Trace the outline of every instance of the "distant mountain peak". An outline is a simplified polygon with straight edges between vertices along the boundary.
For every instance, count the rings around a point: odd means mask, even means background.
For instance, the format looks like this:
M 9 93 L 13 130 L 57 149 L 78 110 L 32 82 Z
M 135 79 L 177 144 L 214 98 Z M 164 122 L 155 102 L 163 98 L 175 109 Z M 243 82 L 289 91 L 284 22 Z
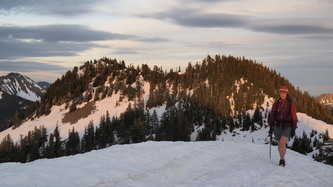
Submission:
M 12 72 L 5 76 L 0 77 L 0 90 L 9 94 L 10 95 L 15 95 L 30 101 L 36 101 L 40 100 L 40 97 L 45 93 L 45 89 L 41 88 L 38 84 L 28 77 L 24 75 L 18 73 L 14 73 Z
M 316 98 L 317 102 L 319 102 L 321 104 L 329 104 L 333 105 L 333 94 L 323 94 L 317 97 Z
M 49 88 L 51 85 L 51 83 L 44 81 L 41 81 L 37 82 L 38 85 L 45 90 Z

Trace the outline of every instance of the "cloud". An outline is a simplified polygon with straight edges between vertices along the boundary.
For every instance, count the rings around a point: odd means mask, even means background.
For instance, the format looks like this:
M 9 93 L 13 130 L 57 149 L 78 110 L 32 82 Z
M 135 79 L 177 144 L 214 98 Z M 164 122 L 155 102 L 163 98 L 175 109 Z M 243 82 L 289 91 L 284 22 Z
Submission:
M 307 39 L 320 40 L 325 41 L 329 41 L 333 40 L 333 36 L 331 35 L 315 35 L 311 36 L 312 35 L 308 36 L 304 36 L 300 38 Z
M 166 42 L 171 40 L 161 37 L 144 37 L 132 35 L 131 38 L 133 40 L 143 42 L 155 43 L 156 42 Z
M 103 47 L 102 45 L 92 44 L 91 41 L 96 41 L 114 39 L 126 39 L 128 36 L 100 31 L 91 30 L 87 27 L 78 25 L 45 25 L 43 26 L 31 26 L 27 27 L 7 26 L 0 26 L 0 59 L 13 59 L 23 57 L 36 57 L 59 56 L 75 56 L 79 52 L 95 47 Z
M 62 66 L 50 64 L 41 63 L 37 62 L 27 61 L 0 61 L 0 67 L 1 71 L 6 71 L 13 72 L 11 71 L 20 72 L 34 72 L 57 71 L 64 71 L 68 69 L 68 68 Z
M 60 0 L 55 1 L 53 0 L 15 0 L 11 1 L 5 0 L 0 0 L 1 7 L 0 10 L 0 14 L 5 15 L 24 13 L 43 15 L 71 16 L 75 16 L 92 12 L 95 10 L 91 7 L 97 3 L 100 3 L 100 1 L 88 0 L 74 0 L 76 1 Z
M 54 25 L 28 26 L 27 27 L 9 26 L 0 26 L 0 38 L 4 38 L 29 39 L 42 40 L 48 42 L 82 42 L 97 41 L 117 39 L 123 40 L 124 39 L 128 39 L 134 36 L 129 35 L 125 35 L 107 32 L 101 31 L 93 30 L 86 26 L 80 25 L 68 25 L 56 24 Z
M 302 34 L 329 34 L 333 33 L 333 28 L 326 27 L 317 25 L 305 24 L 287 24 L 279 23 L 281 24 L 272 25 L 268 25 L 262 24 L 264 25 L 250 26 L 249 29 L 251 30 L 259 32 L 273 33 L 278 34 L 285 34 L 289 35 Z
M 46 42 L 28 42 L 17 40 L 0 40 L 0 59 L 14 59 L 24 57 L 38 57 L 61 56 L 75 56 L 79 52 L 89 49 L 93 47 L 104 47 L 95 44 L 87 43 L 68 43 Z
M 151 14 L 144 14 L 138 15 L 142 17 L 147 17 L 164 20 L 168 20 L 182 26 L 189 27 L 242 27 L 246 25 L 248 21 L 246 17 L 238 15 L 233 14 L 217 13 L 203 13 L 202 10 L 192 9 L 170 9 L 163 12 L 159 12 Z
M 26 27 L 10 26 L 0 26 L 0 59 L 13 59 L 21 57 L 31 57 L 62 56 L 74 56 L 78 53 L 94 47 L 99 48 L 105 48 L 106 46 L 90 43 L 94 41 L 119 40 L 131 40 L 143 42 L 156 42 L 167 41 L 166 39 L 157 37 L 152 38 L 133 35 L 120 34 L 94 30 L 86 26 L 78 25 L 60 25 L 55 25 L 28 26 Z
M 194 8 L 190 8 L 184 9 L 177 8 L 173 9 L 169 9 L 165 11 L 148 14 L 141 14 L 137 16 L 145 18 L 147 17 L 170 22 L 179 25 L 186 27 L 217 28 L 242 28 L 253 31 L 257 32 L 261 32 L 277 34 L 284 35 L 298 35 L 321 34 L 329 34 L 333 33 L 333 28 L 326 26 L 320 25 L 320 23 L 315 23 L 307 22 L 303 20 L 302 23 L 288 23 L 289 21 L 285 19 L 274 20 L 275 24 L 267 24 L 267 22 L 272 22 L 272 20 L 262 20 L 257 16 L 251 16 L 239 14 L 215 13 L 206 13 L 202 10 Z
M 119 54 L 120 55 L 125 54 L 129 54 L 133 55 L 134 54 L 138 54 L 139 52 L 135 50 L 116 50 L 111 53 L 115 54 Z
M 228 43 L 220 41 L 216 41 L 204 42 L 200 41 L 202 42 L 190 42 L 185 45 L 187 47 L 202 49 L 202 48 L 211 49 L 218 49 L 233 48 L 237 48 L 241 47 L 241 44 L 232 43 Z
M 174 20 L 181 25 L 185 26 L 196 27 L 242 27 L 246 23 L 245 19 L 235 15 L 223 14 L 206 14 L 200 13 L 202 14 L 183 15 Z

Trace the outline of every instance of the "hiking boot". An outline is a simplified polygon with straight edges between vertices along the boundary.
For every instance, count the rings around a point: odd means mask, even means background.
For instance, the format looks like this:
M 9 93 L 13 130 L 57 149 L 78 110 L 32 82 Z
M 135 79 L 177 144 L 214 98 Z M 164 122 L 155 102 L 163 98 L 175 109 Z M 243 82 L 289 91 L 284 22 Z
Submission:
M 285 160 L 280 160 L 279 162 L 279 166 L 285 167 Z

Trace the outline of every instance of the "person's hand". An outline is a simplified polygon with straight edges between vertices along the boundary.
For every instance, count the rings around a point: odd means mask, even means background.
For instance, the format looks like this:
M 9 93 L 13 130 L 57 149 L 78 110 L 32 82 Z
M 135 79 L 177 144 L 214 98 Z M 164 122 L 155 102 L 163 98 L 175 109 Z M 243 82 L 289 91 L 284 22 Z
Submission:
M 295 135 L 295 130 L 296 129 L 292 128 L 291 133 L 291 134 L 292 139 Z
M 269 133 L 270 137 L 273 133 L 273 129 L 270 125 Z

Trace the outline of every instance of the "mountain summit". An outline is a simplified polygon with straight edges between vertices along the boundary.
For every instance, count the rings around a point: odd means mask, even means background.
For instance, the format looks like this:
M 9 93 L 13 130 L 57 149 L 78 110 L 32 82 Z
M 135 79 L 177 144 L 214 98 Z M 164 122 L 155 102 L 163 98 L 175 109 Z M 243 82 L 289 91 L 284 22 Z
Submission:
M 9 94 L 10 95 L 15 95 L 24 99 L 34 102 L 40 100 L 41 96 L 45 93 L 45 90 L 38 85 L 38 84 L 28 77 L 24 75 L 22 75 L 18 73 L 9 73 L 8 75 L 0 77 L 0 90 Z
M 324 107 L 331 111 L 332 115 L 333 113 L 333 94 L 323 94 L 315 98 L 317 102 L 321 104 Z
M 36 101 L 40 101 L 41 97 L 45 92 L 45 90 L 39 86 L 33 80 L 26 76 L 16 73 L 11 73 L 7 75 L 0 77 L 0 131 L 9 127 L 10 119 L 14 117 L 15 113 L 17 119 L 20 118 L 20 113 L 24 110 L 31 104 Z

